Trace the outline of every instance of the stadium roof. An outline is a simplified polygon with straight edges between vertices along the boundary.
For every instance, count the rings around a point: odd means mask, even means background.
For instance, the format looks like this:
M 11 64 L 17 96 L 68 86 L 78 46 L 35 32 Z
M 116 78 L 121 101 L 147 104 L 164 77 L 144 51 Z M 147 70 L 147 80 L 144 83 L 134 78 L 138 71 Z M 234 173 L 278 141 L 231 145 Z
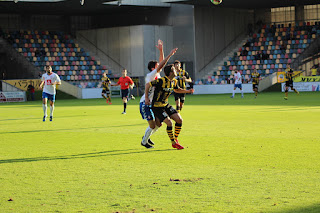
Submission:
M 194 5 L 218 7 L 239 8 L 245 9 L 266 8 L 300 5 L 309 4 L 307 5 L 315 4 L 319 4 L 319 0 L 270 0 L 266 1 L 260 0 L 223 0 L 222 4 L 218 6 L 214 6 L 209 0 L 84 0 L 85 2 L 82 7 L 79 0 L 0 0 L 0 13 L 16 13 L 20 14 L 24 13 L 43 14 L 62 14 L 89 15 L 109 13 L 115 13 L 119 11 L 123 12 L 138 9 L 146 9 L 152 7 L 161 7 L 165 8 L 170 6 L 169 3 Z M 18 3 L 14 3 L 14 1 L 18 1 Z
M 223 0 L 222 4 L 218 6 L 220 7 L 237 8 L 247 9 L 266 8 L 283 7 L 299 5 L 307 5 L 320 4 L 320 0 Z M 171 2 L 175 1 L 176 2 L 185 3 L 195 5 L 211 6 L 213 4 L 208 0 L 178 0 L 167 0 L 167 2 L 171 1 Z

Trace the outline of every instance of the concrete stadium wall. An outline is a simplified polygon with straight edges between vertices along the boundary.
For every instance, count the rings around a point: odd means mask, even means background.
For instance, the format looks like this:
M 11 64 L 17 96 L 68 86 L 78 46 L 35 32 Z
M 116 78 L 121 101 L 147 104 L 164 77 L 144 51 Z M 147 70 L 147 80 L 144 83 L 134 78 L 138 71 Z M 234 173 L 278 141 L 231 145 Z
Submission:
M 249 23 L 253 21 L 254 17 L 253 11 L 249 10 L 234 9 L 230 8 L 208 7 L 195 7 L 194 11 L 195 27 L 195 50 L 196 54 L 195 59 L 195 68 L 196 72 L 200 71 L 204 67 L 228 45 L 233 40 L 237 37 L 242 34 L 247 33 L 247 27 Z
M 178 52 L 173 56 L 171 62 L 177 59 L 181 61 L 185 64 L 187 70 L 191 76 L 194 76 L 194 28 L 193 7 L 189 5 L 172 5 L 169 14 L 160 16 L 157 18 L 165 20 L 165 25 L 142 25 L 121 27 L 117 27 L 77 31 L 77 40 L 81 40 L 81 43 L 85 43 L 82 38 L 83 37 L 88 40 L 91 44 L 85 45 L 91 52 L 97 55 L 101 59 L 103 63 L 107 63 L 113 70 L 115 72 L 119 74 L 122 67 L 127 68 L 130 75 L 135 76 L 144 76 L 148 73 L 147 64 L 150 60 L 158 60 L 159 56 L 158 50 L 155 47 L 158 39 L 164 40 L 164 45 L 165 55 L 167 55 L 172 48 L 177 47 L 179 48 Z M 108 60 L 105 56 L 105 54 L 111 58 Z
M 61 85 L 60 86 L 59 84 L 57 89 L 62 91 L 63 92 L 64 92 L 77 98 L 80 99 L 82 98 L 81 88 L 80 88 L 65 81 L 61 81 Z
M 168 26 L 154 26 L 142 25 L 138 26 L 120 27 L 77 31 L 77 39 L 83 37 L 84 37 L 98 48 L 89 50 L 101 58 L 107 55 L 124 67 L 128 70 L 130 76 L 144 76 L 148 73 L 147 64 L 150 60 L 158 60 L 159 54 L 156 47 L 157 41 L 160 37 L 164 42 L 165 56 L 172 47 L 173 49 L 172 32 L 172 27 Z M 111 70 L 115 73 L 120 74 L 121 70 Z M 105 62 L 112 65 L 112 60 Z M 103 53 L 97 49 L 103 50 Z
M 173 4 L 170 11 L 170 24 L 172 25 L 173 33 L 173 46 L 179 48 L 177 52 L 174 56 L 174 58 L 180 61 L 184 64 L 184 68 L 190 75 L 194 80 L 195 76 L 194 61 L 195 56 L 194 41 L 195 43 L 194 24 L 194 7 L 190 5 L 185 5 L 181 4 L 177 5 Z

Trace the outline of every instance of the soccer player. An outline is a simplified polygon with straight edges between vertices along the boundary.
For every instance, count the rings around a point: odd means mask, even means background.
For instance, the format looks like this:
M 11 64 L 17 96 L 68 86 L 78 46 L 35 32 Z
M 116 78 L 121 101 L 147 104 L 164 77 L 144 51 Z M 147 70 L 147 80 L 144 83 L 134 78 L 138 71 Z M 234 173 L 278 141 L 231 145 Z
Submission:
M 40 86 L 40 88 L 43 88 L 42 99 L 43 97 L 43 110 L 44 114 L 43 118 L 43 122 L 45 122 L 47 117 L 47 101 L 49 98 L 50 104 L 50 121 L 54 120 L 53 119 L 54 106 L 56 91 L 56 85 L 61 85 L 61 81 L 58 75 L 52 72 L 52 68 L 49 64 L 49 66 L 45 66 L 45 69 L 46 73 L 42 75 Z
M 106 99 L 106 103 L 112 104 L 111 99 L 109 86 L 111 82 L 109 78 L 107 77 L 106 73 L 103 73 L 102 83 L 103 87 L 102 94 L 101 94 L 104 99 Z
M 192 93 L 195 91 L 192 89 L 186 90 L 182 89 L 177 85 L 177 81 L 175 78 L 177 75 L 175 68 L 173 64 L 167 65 L 164 69 L 165 77 L 158 79 L 146 84 L 145 93 L 145 104 L 149 106 L 150 102 L 148 95 L 150 87 L 155 87 L 154 96 L 152 102 L 152 110 L 155 116 L 160 123 L 165 122 L 167 126 L 167 133 L 171 141 L 173 148 L 180 149 L 184 149 L 184 147 L 178 143 L 178 139 L 182 126 L 182 119 L 180 115 L 168 102 L 168 98 L 172 91 L 179 93 Z M 175 131 L 173 135 L 173 125 L 171 119 L 175 120 Z
M 258 92 L 258 87 L 260 79 L 260 75 L 257 71 L 256 69 L 251 73 L 252 87 L 255 94 L 255 98 L 257 98 Z
M 286 74 L 285 90 L 285 95 L 284 99 L 287 100 L 288 98 L 288 88 L 290 87 L 295 93 L 299 95 L 299 92 L 294 88 L 293 87 L 293 75 L 294 73 L 290 66 L 290 64 L 287 65 Z
M 178 86 L 183 89 L 186 89 L 186 82 L 190 83 L 192 80 L 190 76 L 189 77 L 189 73 L 184 70 L 182 70 L 180 61 L 176 60 L 174 63 L 175 68 L 177 72 L 177 76 L 176 78 L 178 81 Z M 185 101 L 185 93 L 174 93 L 174 95 L 176 103 L 176 109 L 180 114 L 180 110 L 181 111 Z
M 142 118 L 147 120 L 149 125 L 146 130 L 141 142 L 141 145 L 147 148 L 153 148 L 154 143 L 151 141 L 150 136 L 157 131 L 157 130 L 161 125 L 159 121 L 157 126 L 155 121 L 155 117 L 151 108 L 151 105 L 146 105 L 145 102 L 145 94 L 141 97 L 140 102 L 140 112 L 142 116 Z M 157 48 L 158 48 L 160 52 L 159 63 L 156 61 L 150 61 L 148 64 L 148 68 L 150 72 L 146 75 L 145 82 L 148 83 L 154 80 L 161 78 L 160 74 L 161 70 L 165 65 L 168 61 L 172 55 L 174 55 L 177 50 L 177 48 L 173 49 L 167 57 L 163 60 L 163 44 L 161 40 L 160 41 L 159 39 Z M 153 100 L 154 90 L 154 88 L 150 88 L 149 92 L 148 93 L 148 98 L 151 102 Z
M 124 112 L 123 110 L 122 114 L 126 114 L 126 110 L 128 98 L 129 92 L 129 86 L 132 89 L 134 85 L 134 83 L 130 77 L 128 76 L 127 75 L 127 71 L 128 70 L 124 69 L 122 71 L 122 78 L 121 76 L 116 84 L 111 84 L 111 86 L 115 86 L 120 85 L 121 87 L 121 92 L 124 108 Z
M 231 97 L 232 98 L 234 98 L 236 88 L 239 88 L 241 92 L 241 98 L 243 98 L 244 97 L 242 87 L 242 77 L 240 72 L 236 70 L 235 69 L 234 80 L 235 81 L 233 93 Z

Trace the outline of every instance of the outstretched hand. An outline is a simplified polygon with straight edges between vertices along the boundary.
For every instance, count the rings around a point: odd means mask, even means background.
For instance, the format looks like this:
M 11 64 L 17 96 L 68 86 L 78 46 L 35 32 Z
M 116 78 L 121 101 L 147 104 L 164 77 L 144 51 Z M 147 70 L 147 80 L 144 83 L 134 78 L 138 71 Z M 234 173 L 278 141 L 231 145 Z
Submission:
M 162 49 L 163 51 L 163 40 L 162 42 L 159 38 L 158 43 L 159 44 L 155 46 L 161 51 Z
M 179 48 L 173 48 L 175 49 L 171 50 L 170 54 L 171 56 L 175 54 L 178 49 Z

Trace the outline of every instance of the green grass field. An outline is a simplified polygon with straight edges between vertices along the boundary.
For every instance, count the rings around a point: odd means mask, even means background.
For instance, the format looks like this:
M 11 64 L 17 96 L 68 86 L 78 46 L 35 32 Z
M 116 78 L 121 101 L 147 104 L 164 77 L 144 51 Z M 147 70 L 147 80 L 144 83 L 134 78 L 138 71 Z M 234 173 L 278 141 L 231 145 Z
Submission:
M 114 105 L 106 105 L 104 99 L 83 100 L 57 100 L 53 122 L 42 122 L 42 105 L 40 101 L 23 103 L 0 104 L 0 212 L 150 212 L 227 212 L 260 212 L 281 213 L 320 212 L 320 92 L 296 94 L 290 93 L 288 101 L 283 100 L 284 93 L 261 93 L 257 99 L 253 99 L 253 94 L 247 94 L 243 100 L 238 93 L 233 100 L 227 95 L 188 95 L 185 107 L 181 114 L 184 119 L 179 141 L 186 148 L 182 150 L 174 150 L 171 145 L 164 126 L 151 137 L 156 144 L 155 149 L 147 150 L 139 144 L 148 123 L 140 118 L 138 98 L 129 102 L 126 116 L 121 114 L 123 107 L 119 98 L 113 98 Z

